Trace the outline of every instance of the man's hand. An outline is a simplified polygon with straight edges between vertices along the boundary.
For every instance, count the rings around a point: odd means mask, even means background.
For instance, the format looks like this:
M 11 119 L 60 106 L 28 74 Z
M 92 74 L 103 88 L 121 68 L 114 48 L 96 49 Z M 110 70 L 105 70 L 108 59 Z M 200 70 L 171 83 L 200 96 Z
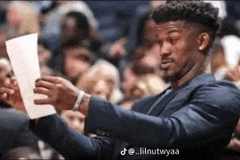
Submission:
M 78 95 L 79 89 L 73 85 L 73 84 L 66 80 L 60 77 L 55 77 L 47 76 L 45 77 L 44 77 L 37 79 L 35 84 L 36 88 L 34 89 L 34 93 L 37 93 L 47 95 L 48 97 L 44 99 L 35 99 L 34 102 L 36 104 L 50 104 L 57 107 L 62 110 L 70 110 L 72 109 L 74 105 Z

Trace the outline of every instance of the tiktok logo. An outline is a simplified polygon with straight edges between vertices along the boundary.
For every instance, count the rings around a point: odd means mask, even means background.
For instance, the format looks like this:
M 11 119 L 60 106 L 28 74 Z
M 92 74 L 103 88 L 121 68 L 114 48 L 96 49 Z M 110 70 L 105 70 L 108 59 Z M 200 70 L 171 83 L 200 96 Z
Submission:
M 121 155 L 125 155 L 127 151 L 127 149 L 125 147 L 120 153 Z

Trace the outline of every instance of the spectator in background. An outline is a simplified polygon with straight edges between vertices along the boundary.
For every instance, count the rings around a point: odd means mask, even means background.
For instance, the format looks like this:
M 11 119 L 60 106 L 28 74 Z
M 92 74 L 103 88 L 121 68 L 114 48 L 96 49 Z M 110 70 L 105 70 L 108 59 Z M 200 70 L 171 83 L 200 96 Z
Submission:
M 90 27 L 89 32 L 92 37 L 97 37 L 97 34 L 98 22 L 96 21 L 92 12 L 86 3 L 82 1 L 68 1 L 56 0 L 56 7 L 50 11 L 43 22 L 43 29 L 42 34 L 43 32 L 43 36 L 47 41 L 47 42 L 52 50 L 56 49 L 57 46 L 60 39 L 61 31 L 61 20 L 63 16 L 70 12 L 79 12 L 83 14 L 86 17 Z
M 6 23 L 6 19 L 7 7 L 10 2 L 8 1 L 0 1 L 0 25 L 5 24 Z
M 153 74 L 148 74 L 140 76 L 134 84 L 133 88 L 132 86 L 132 91 L 131 91 L 133 96 L 135 97 L 142 98 L 149 96 L 155 95 L 160 92 L 161 92 L 167 88 L 166 85 L 162 79 L 156 74 L 152 73 Z
M 230 18 L 226 18 L 222 23 L 222 26 L 219 35 L 219 40 L 215 42 L 215 46 L 218 45 L 220 50 L 218 58 L 221 58 L 222 66 L 221 68 L 220 68 L 214 73 L 216 78 L 219 80 L 226 80 L 230 81 L 234 83 L 240 88 L 240 64 L 239 66 L 240 60 L 240 51 L 238 46 L 240 45 L 240 40 L 238 31 L 235 20 Z M 213 53 L 213 57 L 215 56 Z M 214 49 L 213 52 L 214 54 Z
M 40 33 L 39 23 L 38 18 L 39 15 L 35 12 L 34 7 L 27 1 L 12 1 L 9 5 L 7 11 L 7 37 L 9 38 L 13 38 L 22 35 L 32 33 Z
M 6 29 L 4 27 L 0 27 L 0 57 L 4 57 L 9 58 L 7 53 L 6 46 L 5 42 L 7 38 Z
M 120 87 L 120 78 L 119 73 L 117 69 L 114 65 L 109 62 L 105 60 L 98 60 L 95 64 L 88 69 L 82 76 L 80 76 L 76 83 L 77 87 L 83 90 L 87 93 L 97 96 L 103 99 L 108 100 L 114 103 L 118 102 L 122 99 L 123 95 L 120 90 L 119 85 Z M 85 133 L 84 132 L 85 117 L 82 113 L 69 110 L 67 111 L 61 111 L 60 114 L 67 122 L 69 126 L 73 128 L 78 132 L 84 134 L 85 134 L 89 137 L 93 137 L 96 136 L 95 134 Z
M 61 25 L 61 26 L 60 45 L 64 47 L 64 46 L 69 45 L 73 46 L 79 44 L 79 42 L 81 42 L 88 39 L 89 38 L 90 28 L 89 24 L 85 15 L 80 12 L 69 12 L 63 17 Z
M 138 100 L 147 96 L 154 95 L 162 91 L 168 86 L 157 73 L 154 67 L 149 66 L 144 63 L 143 63 L 137 59 L 133 59 L 135 60 L 125 68 L 123 72 L 122 88 L 125 94 L 125 97 L 118 104 L 122 106 L 123 108 L 127 109 L 131 109 L 132 105 Z
M 135 90 L 136 89 L 140 89 L 137 85 L 136 83 L 139 78 L 143 80 L 144 75 L 150 74 L 154 74 L 158 71 L 160 58 L 159 51 L 160 50 L 155 31 L 156 24 L 155 23 L 149 16 L 146 11 L 139 20 L 137 30 L 137 34 L 134 38 L 135 44 L 131 47 L 135 48 L 131 54 L 133 54 L 129 58 L 130 63 L 133 65 L 129 65 L 130 68 L 127 67 L 123 73 L 123 83 L 122 87 L 125 92 L 126 96 L 124 100 L 123 99 L 124 104 L 126 101 L 130 103 L 131 104 L 136 100 L 143 97 L 134 95 Z M 161 91 L 167 86 L 159 76 L 159 83 L 162 85 L 158 85 L 160 90 L 158 91 Z M 145 94 L 144 96 L 151 95 L 149 94 Z M 147 92 L 146 89 L 144 92 L 148 93 Z M 147 82 L 146 79 L 143 81 Z M 154 94 L 153 92 L 150 94 Z M 147 83 L 144 84 L 147 85 Z
M 210 63 L 211 73 L 214 74 L 214 75 L 217 80 L 221 80 L 225 78 L 224 77 L 226 73 L 228 66 L 227 59 L 226 61 L 225 55 L 225 51 L 223 46 L 221 42 L 221 38 L 220 37 L 216 37 L 215 42 L 214 40 L 213 46 L 211 52 Z
M 52 56 L 52 54 L 50 50 L 49 50 L 47 45 L 43 39 L 39 38 L 38 41 L 38 52 L 39 64 L 40 70 L 42 75 L 54 75 L 54 71 L 47 65 L 49 61 Z
M 128 38 L 129 39 L 127 44 L 126 47 L 126 53 L 125 57 L 122 58 L 120 63 L 120 67 L 119 67 L 121 71 L 124 69 L 124 65 L 128 63 L 131 59 L 133 56 L 136 49 L 137 48 L 143 44 L 144 45 L 149 46 L 146 48 L 150 49 L 151 48 L 153 43 L 152 43 L 156 37 L 154 31 L 154 25 L 155 25 L 153 21 L 149 19 L 149 15 L 150 11 L 159 6 L 164 4 L 166 2 L 165 0 L 159 1 L 153 1 L 155 0 L 147 2 L 150 4 L 146 5 L 141 5 L 136 8 L 134 12 L 134 16 L 132 20 Z M 144 40 L 147 43 L 145 44 L 143 43 Z
M 17 93 L 20 94 L 19 92 L 19 88 L 17 87 L 17 83 L 15 75 L 14 75 L 12 67 L 9 60 L 4 57 L 0 57 L 0 86 L 3 86 L 14 89 L 15 90 L 17 90 Z M 24 112 L 25 110 L 24 106 L 20 103 L 15 103 L 14 106 L 15 109 L 19 111 Z M 7 104 L 3 101 L 0 102 L 4 103 L 2 104 L 7 106 Z M 12 105 L 11 107 L 13 107 Z
M 104 99 L 112 102 L 115 103 L 119 102 L 122 98 L 123 96 L 120 90 L 120 76 L 118 71 L 116 67 L 112 64 L 107 61 L 103 60 L 98 60 L 78 81 L 76 85 L 79 88 L 90 94 L 95 95 Z
M 144 45 L 145 46 L 149 48 L 153 46 L 157 41 L 157 37 L 155 33 L 156 25 L 156 24 L 153 19 L 152 19 L 148 17 L 148 18 L 142 21 L 143 25 L 142 23 L 142 31 L 140 31 L 139 36 L 141 36 L 141 37 L 138 44 L 142 46 Z
M 220 33 L 221 38 L 221 42 L 224 48 L 224 52 L 226 61 L 227 63 L 227 67 L 225 68 L 225 72 L 223 72 L 222 77 L 222 79 L 228 80 L 234 82 L 240 89 L 240 48 L 239 50 L 240 43 L 239 32 L 237 28 L 236 20 L 229 18 L 230 19 L 225 19 L 225 21 L 223 21 L 222 28 Z
M 124 66 L 124 64 L 121 64 L 121 60 L 127 55 L 125 46 L 129 43 L 128 38 L 131 31 L 130 30 L 135 13 L 136 8 L 142 8 L 139 10 L 145 10 L 146 6 L 148 9 L 149 1 L 120 1 L 122 2 L 116 1 L 85 1 L 93 11 L 95 16 L 99 23 L 99 29 L 98 27 L 99 34 L 103 41 L 103 46 L 102 44 L 100 50 L 102 57 L 106 59 L 113 64 L 118 68 L 122 68 L 119 66 Z
M 97 135 L 95 134 L 87 133 L 83 132 L 85 131 L 85 117 L 82 113 L 78 112 L 75 112 L 71 110 L 67 110 L 69 111 L 60 111 L 60 116 L 67 122 L 68 126 L 69 126 L 79 133 L 79 134 L 83 134 L 89 137 L 94 137 Z
M 78 112 L 74 112 L 74 111 L 69 110 L 67 111 L 61 111 L 60 113 L 61 117 L 65 119 L 68 125 L 74 129 L 78 132 L 82 134 L 84 133 L 84 129 L 85 117 L 82 113 Z
M 240 50 L 238 46 L 240 45 L 239 31 L 238 31 L 237 27 L 236 20 L 229 18 L 227 18 L 223 21 L 222 22 L 221 29 L 219 35 L 221 39 L 221 44 L 223 45 L 225 56 L 226 61 L 228 65 L 228 66 L 232 66 L 236 65 L 239 59 L 240 55 Z
M 136 11 L 136 16 L 132 24 L 131 32 L 130 32 L 128 45 L 127 43 L 126 48 L 127 56 L 122 60 L 123 64 L 127 62 L 129 62 L 133 59 L 142 59 L 143 63 L 145 63 L 148 65 L 154 66 L 158 68 L 157 64 L 159 59 L 159 54 L 158 56 L 159 49 L 159 45 L 158 47 L 155 31 L 156 24 L 155 23 L 149 16 L 149 10 L 148 10 L 144 12 L 143 13 L 137 10 Z M 160 1 L 162 2 L 157 5 L 161 5 L 165 3 L 165 1 Z M 153 4 L 155 3 L 150 3 Z
M 136 38 L 136 43 L 134 47 L 134 49 L 135 49 L 140 46 L 143 46 L 147 48 L 151 48 L 157 41 L 157 37 L 155 33 L 156 25 L 154 21 L 149 17 L 149 13 L 148 15 L 147 13 L 143 15 L 143 17 L 139 19 Z
M 127 64 L 129 65 L 125 67 L 122 78 L 123 78 L 122 84 L 122 88 L 126 95 L 127 96 L 131 96 L 131 92 L 130 91 L 134 82 L 136 82 L 139 77 L 149 74 L 159 74 L 159 70 L 157 68 L 156 70 L 156 65 L 149 65 L 149 62 L 145 63 L 144 58 L 145 58 L 144 51 L 145 48 L 139 48 L 135 51 L 135 55 L 137 55 L 133 57 L 131 63 Z M 165 88 L 164 86 L 167 84 L 163 83 L 163 88 Z M 157 64 L 159 64 L 158 62 Z
M 21 146 L 23 147 L 19 147 L 12 149 L 5 154 L 4 153 L 3 159 L 12 159 L 17 160 L 32 159 L 42 159 L 42 158 L 39 153 L 36 152 L 33 148 L 26 146 Z
M 38 138 L 28 129 L 29 121 L 29 117 L 25 114 L 25 109 L 22 103 L 16 103 L 12 106 L 1 100 L 0 103 L 0 158 L 1 160 L 2 156 L 6 158 L 16 158 L 17 157 L 12 157 L 13 155 L 12 153 L 16 151 L 16 149 L 18 153 L 24 153 L 20 156 L 26 158 L 27 155 L 30 155 L 26 152 L 30 151 L 28 152 L 34 153 L 35 157 L 39 157 Z M 14 76 L 12 68 L 8 59 L 1 57 L 0 60 L 0 86 L 3 86 L 12 88 L 17 91 L 18 94 L 20 94 L 16 82 L 15 76 Z M 24 148 L 27 147 L 28 149 Z
M 88 49 L 88 46 L 86 46 L 83 44 L 78 44 L 80 45 L 72 46 L 65 46 L 65 48 L 63 48 L 61 52 L 55 60 L 56 60 L 57 64 L 54 69 L 59 72 L 68 79 L 74 84 L 76 84 L 76 81 L 93 65 L 95 60 L 94 54 Z
M 53 57 L 51 59 L 49 63 L 49 66 L 54 69 L 59 70 L 59 60 L 60 62 L 62 58 L 63 60 L 62 53 L 64 49 L 66 48 L 79 46 L 77 45 L 83 45 L 87 47 L 89 51 L 90 50 L 95 53 L 96 49 L 93 48 L 96 47 L 91 45 L 89 33 L 90 33 L 90 28 L 89 24 L 85 15 L 79 12 L 70 12 L 65 15 L 62 20 L 60 41 L 59 45 L 53 53 Z
M 141 46 L 137 47 L 135 51 L 133 52 L 132 61 L 135 61 L 141 63 L 146 66 L 153 69 L 155 71 L 157 71 L 159 67 L 158 68 L 160 58 L 159 53 L 159 45 L 156 43 L 149 48 L 148 47 L 143 45 L 144 46 Z
M 225 71 L 227 66 L 227 62 L 226 62 L 224 50 L 223 46 L 220 41 L 221 39 L 218 37 L 216 37 L 215 41 L 214 41 L 211 53 L 210 65 L 211 67 L 211 73 L 214 74 L 217 79 L 221 79 L 224 77 L 221 77 Z
M 157 75 L 153 73 L 149 73 L 149 74 L 137 76 L 137 80 L 133 82 L 129 89 L 128 88 L 130 95 L 125 97 L 123 100 L 118 103 L 122 108 L 127 109 L 132 109 L 133 104 L 138 100 L 139 100 L 148 96 L 153 96 L 167 88 L 167 86 L 161 78 Z M 126 82 L 123 83 L 126 84 Z
M 234 85 L 238 85 L 237 86 L 240 90 L 240 59 L 237 64 L 235 66 L 229 67 L 227 68 L 226 73 L 224 77 L 224 79 L 232 82 L 236 84 Z
M 150 67 L 157 69 L 160 58 L 159 53 L 159 46 L 157 42 L 157 38 L 155 33 L 155 29 L 156 25 L 154 21 L 153 20 L 149 18 L 150 17 L 146 15 L 141 19 L 140 20 L 138 28 L 138 33 L 136 37 L 136 42 L 135 46 L 132 46 L 133 48 L 136 47 L 135 48 L 131 54 L 131 57 L 129 57 L 129 60 L 133 59 L 134 60 L 138 60 Z
M 63 77 L 65 76 L 60 73 L 60 72 L 53 69 L 48 66 L 49 60 L 51 59 L 52 55 L 52 53 L 49 48 L 48 45 L 47 45 L 45 40 L 41 38 L 39 38 L 38 41 L 38 53 L 39 63 L 41 75 L 46 75 L 59 76 Z
M 133 69 L 134 68 L 133 64 L 129 64 L 124 70 L 122 76 L 122 80 L 121 87 L 124 92 L 124 93 L 126 97 L 130 97 L 131 95 L 131 89 L 135 81 L 137 81 L 137 76 Z
M 27 1 L 12 1 L 7 3 L 8 4 L 5 9 L 6 9 L 6 23 L 2 24 L 0 28 L 0 56 L 8 57 L 6 49 L 5 41 L 9 39 L 17 37 L 23 35 L 33 33 L 39 33 L 40 35 L 40 30 L 38 20 L 38 15 L 35 11 L 33 6 Z

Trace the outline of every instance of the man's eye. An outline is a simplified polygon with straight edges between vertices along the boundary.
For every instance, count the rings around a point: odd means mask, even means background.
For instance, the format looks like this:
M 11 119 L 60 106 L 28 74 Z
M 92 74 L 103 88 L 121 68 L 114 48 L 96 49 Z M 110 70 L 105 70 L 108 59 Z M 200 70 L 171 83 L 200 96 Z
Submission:
M 176 43 L 178 40 L 178 38 L 170 38 L 169 41 L 171 43 Z

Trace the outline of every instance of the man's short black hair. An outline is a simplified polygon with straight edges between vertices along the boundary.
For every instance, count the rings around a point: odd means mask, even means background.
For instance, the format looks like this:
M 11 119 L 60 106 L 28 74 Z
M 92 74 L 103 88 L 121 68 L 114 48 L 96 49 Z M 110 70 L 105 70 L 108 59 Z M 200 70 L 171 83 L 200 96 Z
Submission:
M 218 8 L 214 8 L 210 3 L 208 3 L 197 1 L 170 1 L 165 4 L 161 5 L 152 12 L 151 16 L 156 23 L 161 23 L 170 21 L 185 20 L 185 21 L 194 23 L 201 24 L 209 29 L 212 33 L 212 40 L 213 40 L 220 26 L 218 15 Z

